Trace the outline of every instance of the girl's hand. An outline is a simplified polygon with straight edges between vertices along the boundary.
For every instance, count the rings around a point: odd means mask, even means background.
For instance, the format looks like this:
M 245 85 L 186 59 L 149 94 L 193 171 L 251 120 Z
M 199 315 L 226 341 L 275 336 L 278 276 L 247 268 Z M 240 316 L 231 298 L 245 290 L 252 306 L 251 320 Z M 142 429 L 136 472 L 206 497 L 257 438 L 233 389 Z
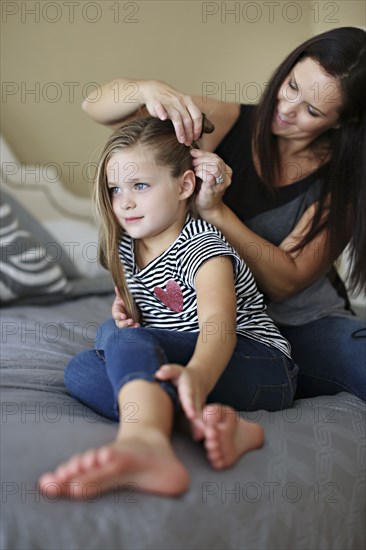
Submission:
M 207 392 L 201 373 L 192 368 L 183 366 L 176 364 L 166 364 L 156 371 L 155 376 L 160 380 L 169 380 L 177 388 L 179 400 L 186 416 L 190 421 L 200 421 L 202 410 L 207 398 Z
M 138 328 L 140 325 L 132 319 L 128 318 L 125 311 L 125 305 L 119 291 L 117 287 L 115 289 L 116 297 L 112 306 L 112 316 L 115 321 L 116 326 L 119 328 Z
M 178 141 L 187 145 L 191 145 L 192 141 L 196 140 L 200 137 L 202 129 L 202 114 L 200 110 L 189 96 L 183 94 L 167 84 L 156 80 L 138 81 L 139 91 L 139 98 L 144 103 L 149 114 L 162 120 L 170 119 L 173 123 Z
M 213 153 L 196 149 L 192 149 L 191 154 L 193 158 L 193 166 L 196 176 L 202 180 L 202 185 L 196 197 L 196 205 L 199 215 L 204 219 L 208 212 L 214 210 L 220 206 L 222 202 L 222 198 L 227 188 L 231 183 L 232 173 L 231 169 L 220 157 Z

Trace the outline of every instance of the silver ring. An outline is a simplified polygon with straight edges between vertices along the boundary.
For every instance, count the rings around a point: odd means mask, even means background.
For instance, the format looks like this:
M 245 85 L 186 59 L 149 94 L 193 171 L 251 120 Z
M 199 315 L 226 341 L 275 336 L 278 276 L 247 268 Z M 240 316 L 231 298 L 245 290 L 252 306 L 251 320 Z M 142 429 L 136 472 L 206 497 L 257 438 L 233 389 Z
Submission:
M 220 184 L 224 182 L 224 178 L 225 179 L 223 174 L 222 173 L 219 177 L 215 178 L 215 182 L 216 184 Z

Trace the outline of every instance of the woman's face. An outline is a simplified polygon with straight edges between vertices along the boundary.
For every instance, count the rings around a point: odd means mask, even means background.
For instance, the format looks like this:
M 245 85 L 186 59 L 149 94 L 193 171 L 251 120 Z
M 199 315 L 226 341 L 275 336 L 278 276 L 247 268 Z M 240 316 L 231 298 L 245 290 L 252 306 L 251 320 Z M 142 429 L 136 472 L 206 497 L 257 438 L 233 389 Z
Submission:
M 272 133 L 282 139 L 303 141 L 310 143 L 321 134 L 331 128 L 336 128 L 340 126 L 338 112 L 342 104 L 341 91 L 337 80 L 326 73 L 319 63 L 310 58 L 306 58 L 295 65 L 291 72 L 280 87 L 277 97 L 278 101 L 272 124 Z

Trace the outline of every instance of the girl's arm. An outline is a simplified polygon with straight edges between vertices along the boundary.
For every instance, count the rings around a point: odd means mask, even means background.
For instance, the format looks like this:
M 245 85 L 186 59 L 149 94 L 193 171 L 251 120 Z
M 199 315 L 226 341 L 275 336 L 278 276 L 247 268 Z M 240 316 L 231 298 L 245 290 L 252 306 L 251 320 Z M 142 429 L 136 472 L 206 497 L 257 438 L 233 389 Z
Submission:
M 174 125 L 178 140 L 189 145 L 200 136 L 202 129 L 202 111 L 207 117 L 214 125 L 216 130 L 211 134 L 207 134 L 202 137 L 202 147 L 208 151 L 213 151 L 233 125 L 238 117 L 240 110 L 239 104 L 231 103 L 225 103 L 209 97 L 189 96 L 181 93 L 166 83 L 154 80 L 147 80 L 125 79 L 121 78 L 107 83 L 102 86 L 98 100 L 92 94 L 83 101 L 82 108 L 91 118 L 100 123 L 114 127 L 118 127 L 129 119 L 149 115 L 163 119 L 171 119 Z
M 170 379 L 177 387 L 180 401 L 188 419 L 192 420 L 198 417 L 206 401 L 208 395 L 212 390 L 230 360 L 236 344 L 236 296 L 234 284 L 233 264 L 230 257 L 217 257 L 204 263 L 196 275 L 197 302 L 200 331 L 197 341 L 195 350 L 188 364 L 184 367 L 173 364 L 163 366 L 156 374 L 157 378 L 166 380 Z
M 186 367 L 201 373 L 204 377 L 207 394 L 210 393 L 230 360 L 237 341 L 236 328 L 236 320 L 237 316 L 236 309 L 236 295 L 234 283 L 234 274 L 232 258 L 223 256 L 205 262 L 196 275 L 197 308 L 200 332 L 194 353 Z

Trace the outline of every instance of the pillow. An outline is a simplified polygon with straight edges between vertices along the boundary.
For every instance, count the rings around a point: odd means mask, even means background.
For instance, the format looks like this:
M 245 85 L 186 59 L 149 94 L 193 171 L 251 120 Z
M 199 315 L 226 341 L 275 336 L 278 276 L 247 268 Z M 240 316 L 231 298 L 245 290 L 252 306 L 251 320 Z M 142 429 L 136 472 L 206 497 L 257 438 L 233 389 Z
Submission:
M 0 203 L 0 302 L 12 302 L 26 299 L 28 303 L 33 301 L 39 303 L 51 302 L 58 298 L 63 297 L 69 292 L 70 288 L 66 277 L 60 265 L 48 255 L 45 248 L 32 233 L 24 228 L 15 215 L 12 206 L 2 198 Z
M 46 248 L 47 257 L 57 261 L 69 280 L 84 277 L 93 278 L 106 273 L 97 260 L 98 229 L 92 220 L 77 219 L 77 216 L 55 210 L 46 193 L 31 187 L 27 188 L 15 189 L 14 191 L 21 194 L 21 199 L 12 194 L 13 190 L 9 190 L 4 183 L 1 187 L 1 194 L 4 200 L 9 203 L 22 226 L 33 234 L 36 239 Z M 37 210 L 38 206 L 47 210 L 43 213 L 42 220 L 36 217 L 30 212 L 30 208 Z M 26 200 L 31 201 L 28 208 L 23 204 Z M 85 203 L 89 202 L 85 198 Z
M 24 230 L 29 231 L 38 242 L 45 248 L 49 259 L 58 263 L 68 279 L 72 279 L 80 277 L 80 274 L 76 268 L 73 261 L 69 257 L 61 245 L 57 240 L 27 209 L 22 206 L 18 200 L 9 193 L 4 190 L 3 185 L 1 188 L 1 196 L 2 200 L 10 205 L 15 216 Z

